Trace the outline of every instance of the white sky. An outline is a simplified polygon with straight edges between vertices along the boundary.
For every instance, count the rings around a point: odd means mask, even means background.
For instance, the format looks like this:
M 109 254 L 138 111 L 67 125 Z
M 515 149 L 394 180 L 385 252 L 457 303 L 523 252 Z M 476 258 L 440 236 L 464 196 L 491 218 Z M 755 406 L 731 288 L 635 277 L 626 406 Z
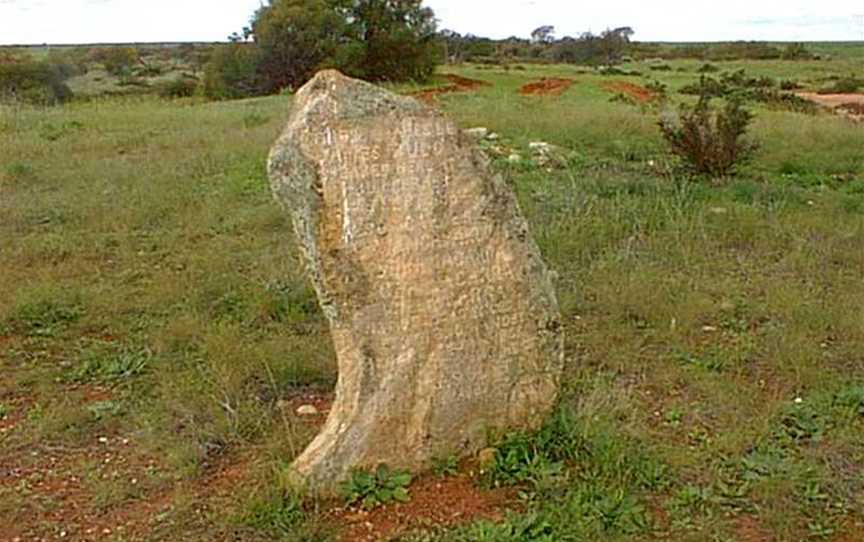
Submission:
M 428 0 L 424 3 L 434 9 L 442 27 L 482 36 L 501 38 L 513 35 L 527 37 L 535 27 L 545 24 L 555 24 L 558 36 L 578 34 L 585 31 L 599 32 L 608 27 L 631 26 L 636 30 L 635 39 L 646 41 L 672 41 L 753 40 L 791 41 L 864 40 L 864 0 L 828 0 L 823 3 L 810 0 L 725 0 L 718 2 L 703 0 L 624 0 L 601 2 L 570 0 Z M 183 41 L 220 41 L 244 26 L 262 0 L 0 0 L 0 44 Z

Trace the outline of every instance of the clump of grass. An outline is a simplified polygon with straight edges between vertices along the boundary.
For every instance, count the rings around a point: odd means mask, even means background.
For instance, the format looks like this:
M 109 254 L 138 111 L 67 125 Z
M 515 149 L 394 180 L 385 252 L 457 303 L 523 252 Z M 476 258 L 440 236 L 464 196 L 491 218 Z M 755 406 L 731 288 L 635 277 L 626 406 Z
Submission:
M 297 531 L 299 526 L 306 520 L 302 495 L 295 491 L 284 490 L 273 487 L 268 488 L 253 495 L 245 506 L 235 519 L 240 524 L 275 537 L 287 536 Z
M 15 331 L 31 336 L 53 337 L 79 320 L 84 315 L 84 309 L 80 303 L 49 299 L 43 299 L 38 301 L 29 302 L 19 306 L 7 320 L 7 325 Z

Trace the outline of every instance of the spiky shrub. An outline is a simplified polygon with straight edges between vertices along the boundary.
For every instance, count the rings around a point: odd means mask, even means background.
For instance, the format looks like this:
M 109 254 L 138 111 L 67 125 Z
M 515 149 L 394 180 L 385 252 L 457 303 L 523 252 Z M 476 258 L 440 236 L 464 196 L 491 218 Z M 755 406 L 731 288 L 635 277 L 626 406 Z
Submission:
M 707 94 L 702 94 L 694 107 L 683 106 L 678 116 L 667 116 L 660 119 L 659 126 L 663 137 L 669 145 L 672 152 L 683 160 L 686 167 L 696 174 L 720 177 L 734 174 L 737 166 L 749 159 L 758 147 L 756 143 L 745 140 L 744 137 L 753 118 L 753 114 L 742 106 L 741 101 L 736 98 L 729 98 L 722 109 L 714 110 L 711 106 L 711 97 Z

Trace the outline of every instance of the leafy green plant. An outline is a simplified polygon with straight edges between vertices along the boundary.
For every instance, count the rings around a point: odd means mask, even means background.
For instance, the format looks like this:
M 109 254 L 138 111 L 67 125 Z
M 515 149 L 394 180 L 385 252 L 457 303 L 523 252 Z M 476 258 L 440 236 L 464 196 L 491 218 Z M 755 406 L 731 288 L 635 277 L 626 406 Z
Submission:
M 74 369 L 70 376 L 71 380 L 81 382 L 92 382 L 109 383 L 131 378 L 137 376 L 145 371 L 152 358 L 152 352 L 147 348 L 124 345 L 107 345 L 85 350 L 82 354 L 83 359 L 80 365 Z
M 459 465 L 458 457 L 453 454 L 442 457 L 433 458 L 433 471 L 436 476 L 451 476 L 457 474 Z
M 727 100 L 725 107 L 718 111 L 713 111 L 710 105 L 711 95 L 707 93 L 701 95 L 695 107 L 683 106 L 678 119 L 663 117 L 659 123 L 661 133 L 673 153 L 681 158 L 689 170 L 696 174 L 718 177 L 726 176 L 734 173 L 737 166 L 750 158 L 758 148 L 756 144 L 742 139 L 746 132 L 754 116 L 743 107 L 740 100 L 734 98 Z
M 369 510 L 393 502 L 408 502 L 410 498 L 408 487 L 412 480 L 412 475 L 406 471 L 393 471 L 386 464 L 382 464 L 373 472 L 358 469 L 353 471 L 349 479 L 342 483 L 340 489 L 348 505 L 360 504 L 363 508 Z

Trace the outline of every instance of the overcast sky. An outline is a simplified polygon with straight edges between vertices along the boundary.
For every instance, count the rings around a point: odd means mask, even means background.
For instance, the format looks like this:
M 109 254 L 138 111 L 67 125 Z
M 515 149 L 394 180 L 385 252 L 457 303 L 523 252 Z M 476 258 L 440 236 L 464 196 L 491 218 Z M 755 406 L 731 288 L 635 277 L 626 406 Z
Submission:
M 608 27 L 631 26 L 636 30 L 635 40 L 651 41 L 767 40 L 778 41 L 864 40 L 864 0 L 828 0 L 823 3 L 810 0 L 725 0 L 718 2 L 691 0 L 624 0 L 600 2 L 580 2 L 576 0 L 428 0 L 424 3 L 434 9 L 442 27 L 460 32 L 499 38 L 515 35 L 525 37 L 537 26 L 551 24 L 556 26 L 558 36 L 579 34 L 585 31 L 599 32 Z M 0 44 L 186 41 L 218 41 L 244 26 L 262 0 L 0 0 Z

